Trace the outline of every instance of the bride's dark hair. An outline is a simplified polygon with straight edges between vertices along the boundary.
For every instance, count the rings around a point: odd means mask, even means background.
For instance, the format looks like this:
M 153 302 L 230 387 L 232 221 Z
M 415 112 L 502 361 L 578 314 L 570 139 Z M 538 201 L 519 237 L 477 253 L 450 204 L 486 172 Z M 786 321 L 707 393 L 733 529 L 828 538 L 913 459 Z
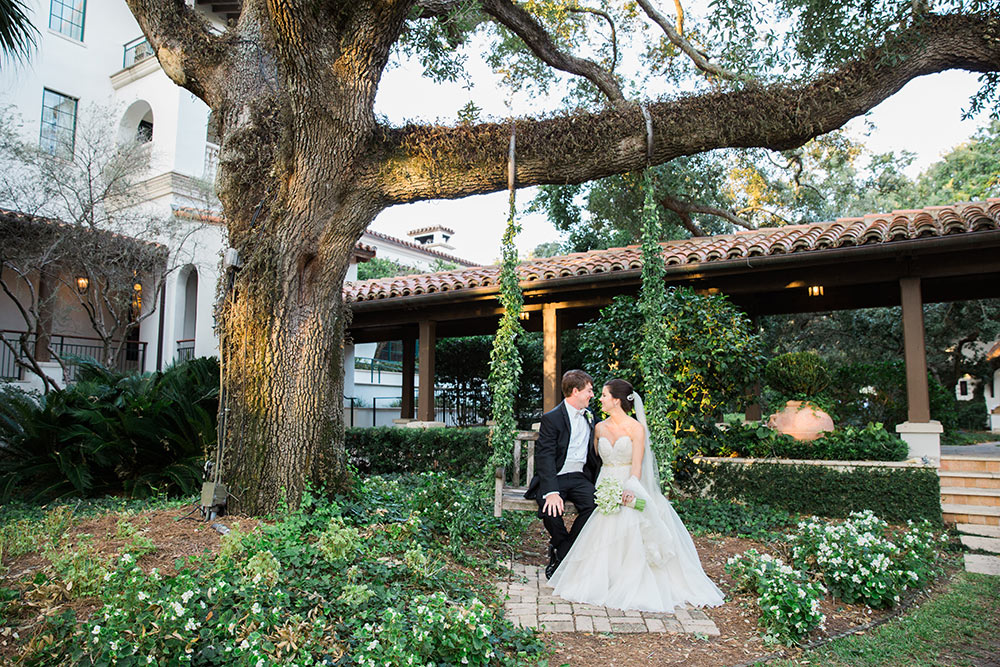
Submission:
M 627 413 L 633 409 L 633 401 L 629 397 L 633 392 L 633 386 L 625 380 L 616 378 L 609 381 L 604 385 L 608 390 L 611 397 L 620 400 L 622 409 Z

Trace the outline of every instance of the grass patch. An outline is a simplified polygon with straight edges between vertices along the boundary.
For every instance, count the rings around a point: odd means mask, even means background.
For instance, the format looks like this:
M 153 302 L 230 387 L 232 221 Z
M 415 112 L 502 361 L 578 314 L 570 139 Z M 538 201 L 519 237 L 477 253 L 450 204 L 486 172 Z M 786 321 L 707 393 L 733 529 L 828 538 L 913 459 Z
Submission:
M 957 575 L 944 592 L 905 616 L 894 620 L 868 633 L 844 637 L 806 654 L 800 659 L 768 663 L 777 667 L 803 664 L 836 666 L 899 665 L 935 667 L 994 664 L 1000 645 L 996 630 L 1000 622 L 1000 578 L 962 572 Z

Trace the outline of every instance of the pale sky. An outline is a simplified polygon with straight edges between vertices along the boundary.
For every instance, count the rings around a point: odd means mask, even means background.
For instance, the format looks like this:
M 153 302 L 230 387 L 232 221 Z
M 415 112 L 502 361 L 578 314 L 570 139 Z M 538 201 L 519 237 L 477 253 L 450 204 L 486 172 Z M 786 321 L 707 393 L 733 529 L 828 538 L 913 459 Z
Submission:
M 961 121 L 962 109 L 967 108 L 969 98 L 978 89 L 977 74 L 954 71 L 919 78 L 874 109 L 866 118 L 876 127 L 864 141 L 873 152 L 910 150 L 918 155 L 908 172 L 911 178 L 954 146 L 965 141 L 987 121 L 987 112 L 970 121 Z M 438 120 L 448 124 L 455 123 L 457 110 L 471 99 L 483 109 L 483 117 L 503 118 L 513 115 L 530 115 L 543 109 L 537 99 L 522 95 L 509 100 L 495 85 L 477 85 L 471 92 L 458 84 L 434 84 L 420 77 L 420 66 L 408 63 L 386 71 L 382 79 L 376 110 L 395 125 L 408 120 Z M 500 192 L 450 201 L 423 202 L 386 209 L 372 224 L 372 229 L 404 238 L 409 230 L 432 224 L 443 224 L 455 230 L 455 255 L 484 264 L 492 263 L 499 258 L 499 243 L 507 218 L 507 192 Z M 518 215 L 523 229 L 516 242 L 523 258 L 541 242 L 560 240 L 560 235 L 542 214 Z M 474 82 L 492 82 L 494 76 L 485 66 L 470 59 Z M 528 187 L 517 192 L 518 211 L 524 211 L 536 192 Z M 856 138 L 861 138 L 865 128 L 864 119 L 858 118 L 847 126 Z

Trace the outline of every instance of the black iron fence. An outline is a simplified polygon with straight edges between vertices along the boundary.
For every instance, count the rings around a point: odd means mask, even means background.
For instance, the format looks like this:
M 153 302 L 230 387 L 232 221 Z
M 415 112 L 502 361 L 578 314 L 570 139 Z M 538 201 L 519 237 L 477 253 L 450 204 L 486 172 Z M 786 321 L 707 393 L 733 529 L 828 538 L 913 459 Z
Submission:
M 66 381 L 73 381 L 79 361 L 87 359 L 104 363 L 105 359 L 105 346 L 99 338 L 54 334 L 49 336 L 49 349 L 66 364 Z M 0 335 L 14 346 L 16 355 L 6 343 L 0 349 L 0 379 L 9 380 L 23 380 L 23 366 L 17 362 L 25 359 L 24 346 L 31 350 L 35 344 L 35 335 L 17 331 L 1 330 Z M 118 353 L 112 366 L 116 370 L 127 373 L 141 372 L 145 368 L 146 349 L 147 343 L 140 341 L 126 341 Z M 112 341 L 112 351 L 117 350 L 121 341 Z

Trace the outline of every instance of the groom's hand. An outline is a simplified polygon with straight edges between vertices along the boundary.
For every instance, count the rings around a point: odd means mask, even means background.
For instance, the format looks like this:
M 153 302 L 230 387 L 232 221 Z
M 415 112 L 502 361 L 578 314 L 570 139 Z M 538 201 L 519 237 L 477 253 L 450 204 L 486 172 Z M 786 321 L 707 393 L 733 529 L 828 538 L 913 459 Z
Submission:
M 543 512 L 548 515 L 554 517 L 558 517 L 562 515 L 564 510 L 564 503 L 559 493 L 551 493 L 545 497 Z

